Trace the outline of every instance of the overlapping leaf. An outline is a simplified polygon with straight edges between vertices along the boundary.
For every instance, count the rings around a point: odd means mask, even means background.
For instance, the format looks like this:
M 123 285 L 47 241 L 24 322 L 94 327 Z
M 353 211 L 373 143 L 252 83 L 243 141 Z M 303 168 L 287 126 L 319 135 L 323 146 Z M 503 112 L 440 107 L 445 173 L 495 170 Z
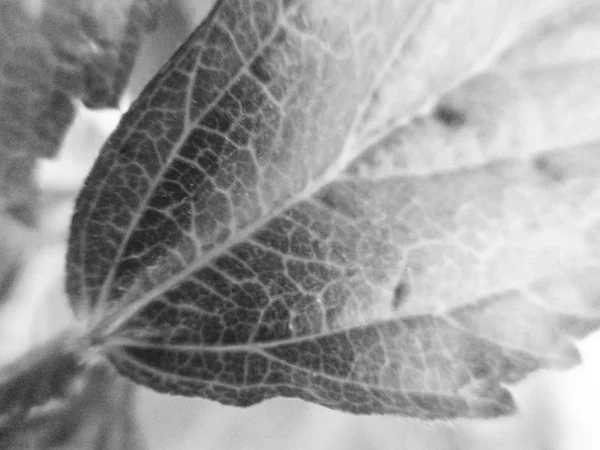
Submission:
M 0 4 L 1 31 L 0 38 L 0 97 L 2 116 L 0 135 L 0 148 L 8 154 L 54 155 L 73 117 L 73 99 L 81 99 L 88 107 L 115 107 L 127 81 L 140 44 L 141 35 L 151 22 L 157 2 L 142 0 L 117 2 L 113 1 L 88 1 L 58 0 L 25 2 L 10 0 Z
M 87 370 L 84 377 L 79 380 L 80 384 L 69 397 L 67 401 L 43 406 L 28 418 L 0 432 L 0 443 L 3 449 L 25 449 L 66 450 L 83 448 L 97 450 L 136 450 L 146 448 L 133 417 L 133 384 L 122 378 L 115 380 L 115 373 L 105 366 L 99 365 Z
M 198 395 L 235 405 L 249 405 L 274 396 L 294 396 L 326 406 L 361 413 L 398 413 L 423 418 L 498 415 L 515 408 L 504 384 L 518 381 L 539 367 L 570 367 L 579 360 L 572 340 L 598 327 L 599 149 L 595 124 L 586 118 L 599 113 L 591 75 L 599 73 L 595 64 L 527 71 L 520 65 L 549 17 L 566 17 L 557 2 L 421 2 L 421 1 L 325 2 L 222 1 L 146 89 L 105 146 L 77 202 L 68 255 L 68 290 L 76 313 L 89 324 L 91 338 L 123 374 L 163 392 Z M 578 134 L 571 137 L 563 125 L 571 107 L 577 118 Z M 578 27 L 583 8 L 566 22 Z M 596 12 L 597 3 L 581 2 L 570 8 L 587 7 Z
M 3 220 L 14 220 L 26 226 L 33 226 L 38 197 L 33 182 L 33 170 L 37 156 L 54 156 L 74 117 L 73 100 L 79 99 L 92 108 L 115 106 L 124 89 L 139 47 L 142 34 L 151 24 L 159 1 L 152 0 L 102 1 L 59 0 L 37 1 L 6 0 L 0 3 L 0 210 Z M 19 259 L 9 242 L 15 239 L 4 231 L 0 237 L 0 278 L 7 290 L 19 264 Z
M 73 118 L 75 100 L 80 100 L 90 108 L 115 107 L 129 77 L 140 43 L 142 33 L 152 26 L 159 0 L 104 1 L 57 0 L 39 1 L 7 0 L 0 2 L 0 301 L 6 300 L 26 249 L 30 247 L 33 233 L 28 229 L 36 224 L 37 194 L 33 179 L 34 162 L 41 156 L 54 156 Z M 24 448 L 25 444 L 7 444 L 15 437 L 14 430 L 24 433 L 29 424 L 24 420 L 30 409 L 69 395 L 81 372 L 79 355 L 55 345 L 59 340 L 31 352 L 7 367 L 0 367 L 0 439 L 2 448 Z M 51 448 L 43 443 L 34 445 L 35 437 L 26 436 L 33 439 L 26 448 Z M 37 428 L 44 426 L 40 419 Z
M 34 349 L 24 358 L 20 359 L 7 367 L 3 367 L 0 373 L 0 398 L 2 406 L 0 429 L 3 431 L 22 421 L 32 407 L 43 405 L 54 399 L 65 397 L 72 387 L 81 371 L 82 365 L 69 337 L 60 335 L 41 350 Z

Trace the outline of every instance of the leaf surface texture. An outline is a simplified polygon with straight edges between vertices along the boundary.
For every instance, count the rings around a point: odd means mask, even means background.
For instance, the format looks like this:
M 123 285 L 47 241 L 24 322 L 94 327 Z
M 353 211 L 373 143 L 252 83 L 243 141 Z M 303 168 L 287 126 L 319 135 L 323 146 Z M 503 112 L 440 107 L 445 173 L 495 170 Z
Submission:
M 490 417 L 515 410 L 506 386 L 541 368 L 567 368 L 579 362 L 572 340 L 597 328 L 600 285 L 597 281 L 600 215 L 598 124 L 600 67 L 590 47 L 558 63 L 543 64 L 545 41 L 570 46 L 564 28 L 598 34 L 598 2 L 562 2 L 463 1 L 287 2 L 222 0 L 140 96 L 103 149 L 79 197 L 70 237 L 67 286 L 75 312 L 88 324 L 92 338 L 121 372 L 138 382 L 166 392 L 207 397 L 227 404 L 250 405 L 274 396 L 290 396 L 357 413 L 397 413 L 421 418 Z

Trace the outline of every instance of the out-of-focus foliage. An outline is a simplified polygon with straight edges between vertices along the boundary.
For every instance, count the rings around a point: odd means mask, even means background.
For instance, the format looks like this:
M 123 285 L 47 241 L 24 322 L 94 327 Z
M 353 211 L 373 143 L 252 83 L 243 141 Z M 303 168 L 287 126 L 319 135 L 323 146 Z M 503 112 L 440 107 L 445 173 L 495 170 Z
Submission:
M 21 264 L 38 249 L 43 235 L 37 229 L 40 201 L 34 177 L 37 158 L 55 156 L 75 116 L 76 102 L 81 102 L 88 108 L 116 108 L 127 84 L 144 35 L 156 27 L 156 16 L 162 0 L 5 0 L 0 3 L 0 304 L 11 298 L 16 302 L 22 300 L 12 295 L 14 281 L 20 277 Z M 64 448 L 70 441 L 73 448 L 87 448 L 88 442 L 98 442 L 97 448 L 132 448 L 129 442 L 117 447 L 115 439 L 128 438 L 122 432 L 130 421 L 131 394 L 123 395 L 121 382 L 114 384 L 114 376 L 105 374 L 101 378 L 102 382 L 91 390 L 90 385 L 98 383 L 99 376 L 87 373 L 81 381 L 87 387 L 74 395 L 73 384 L 78 378 L 79 364 L 74 357 L 58 358 L 64 363 L 47 365 L 42 361 L 32 362 L 35 370 L 26 375 L 19 363 L 0 370 L 0 376 L 4 381 L 0 395 L 9 415 L 2 418 L 0 436 L 2 448 Z M 45 408 L 48 398 L 69 396 L 69 403 L 54 402 L 56 407 Z M 36 414 L 32 421 L 23 421 L 28 409 L 36 405 Z M 101 432 L 90 434 L 90 421 L 97 421 Z M 53 374 L 48 383 L 38 383 L 39 374 Z M 76 438 L 77 433 L 86 435 L 78 445 Z M 9 314 L 10 306 L 3 305 L 2 313 Z M 0 359 L 3 365 L 7 359 L 4 354 Z
M 59 335 L 57 339 L 52 340 L 51 344 L 41 349 L 35 348 L 23 357 L 2 368 L 2 375 L 0 379 L 0 403 L 2 407 L 2 416 L 0 416 L 0 431 L 13 428 L 25 420 L 31 408 L 45 405 L 54 400 L 58 400 L 70 396 L 72 386 L 81 371 L 81 363 L 76 352 L 69 348 L 69 339 Z M 39 376 L 44 373 L 44 377 Z
M 335 1 L 282 3 L 267 1 L 222 0 L 142 92 L 103 148 L 79 195 L 69 238 L 67 289 L 73 308 L 114 365 L 133 380 L 162 392 L 205 397 L 228 404 L 246 407 L 276 396 L 294 397 L 354 413 L 388 413 L 423 418 L 486 417 L 511 413 L 516 409 L 507 387 L 543 368 L 572 368 L 581 360 L 574 342 L 599 326 L 598 244 L 600 199 L 600 162 L 596 117 L 600 105 L 593 81 L 598 65 L 576 62 L 531 73 L 505 62 L 506 54 L 530 53 L 531 34 L 555 21 L 574 28 L 599 6 L 583 0 L 564 5 L 551 1 L 449 1 L 375 0 L 350 9 Z M 553 113 L 555 105 L 567 101 L 575 120 L 568 134 Z
M 137 421 L 131 410 L 134 386 L 129 382 L 121 378 L 115 378 L 115 373 L 105 366 L 100 365 L 89 369 L 79 381 L 79 386 L 72 387 L 66 400 L 43 405 L 32 413 L 28 419 L 20 424 L 15 424 L 6 432 L 0 435 L 0 448 L 5 449 L 58 450 L 73 450 L 77 449 L 96 450 L 141 450 L 145 448 L 144 440 L 139 431 Z
M 19 242 L 15 242 L 9 231 L 16 226 L 32 227 L 35 223 L 37 194 L 32 179 L 36 157 L 55 155 L 74 116 L 74 100 L 80 100 L 90 108 L 115 107 L 127 83 L 144 32 L 154 26 L 158 0 L 3 0 L 0 5 L 0 220 L 5 224 L 0 231 L 0 292 L 8 287 L 18 268 Z

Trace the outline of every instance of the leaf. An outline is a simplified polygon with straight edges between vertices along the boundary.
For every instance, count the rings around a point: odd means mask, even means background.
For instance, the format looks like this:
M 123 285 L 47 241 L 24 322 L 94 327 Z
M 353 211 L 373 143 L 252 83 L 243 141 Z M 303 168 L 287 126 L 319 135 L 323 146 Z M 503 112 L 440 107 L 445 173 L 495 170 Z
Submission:
M 0 212 L 2 221 L 17 220 L 27 229 L 35 225 L 38 199 L 33 178 L 37 156 L 54 156 L 74 117 L 73 101 L 80 98 L 89 108 L 115 106 L 124 89 L 137 53 L 143 31 L 150 26 L 159 0 L 96 1 L 90 0 L 54 0 L 40 1 L 3 0 L 0 4 Z M 5 243 L 16 239 L 3 230 L 0 237 L 0 290 L 8 292 L 20 264 L 21 254 Z
M 330 1 L 252 2 L 222 0 L 136 101 L 102 151 L 78 198 L 69 241 L 67 287 L 75 313 L 87 324 L 90 339 L 124 375 L 162 392 L 200 396 L 244 407 L 275 396 L 296 397 L 332 408 L 359 413 L 393 413 L 422 418 L 487 417 L 513 412 L 515 405 L 506 386 L 541 368 L 569 368 L 580 360 L 573 341 L 598 327 L 600 194 L 597 181 L 600 171 L 597 123 L 585 119 L 599 111 L 594 64 L 531 73 L 518 67 L 519 39 L 546 39 L 536 32 L 550 17 L 563 16 L 589 2 L 576 2 L 565 11 L 560 2 L 387 1 L 352 3 Z M 562 121 L 568 118 L 573 107 L 579 132 L 570 138 Z
M 3 449 L 64 450 L 83 448 L 97 450 L 143 450 L 145 445 L 133 416 L 133 385 L 128 381 L 121 378 L 116 378 L 114 372 L 105 366 L 97 365 L 86 371 L 78 389 L 63 402 L 51 407 L 47 405 L 17 426 L 0 435 L 0 443 Z
M 20 423 L 33 407 L 43 405 L 55 399 L 61 399 L 68 396 L 82 370 L 83 366 L 76 341 L 70 334 L 61 334 L 39 347 L 32 349 L 25 355 L 2 369 L 0 373 L 0 403 L 2 407 L 0 414 L 0 433 Z
M 149 26 L 158 2 L 149 0 L 103 1 L 58 0 L 23 2 L 19 0 L 6 0 L 0 6 L 0 108 L 1 112 L 0 147 L 5 152 L 49 156 L 55 153 L 74 115 L 72 99 L 80 99 L 89 107 L 115 107 L 128 79 L 140 42 L 142 32 Z

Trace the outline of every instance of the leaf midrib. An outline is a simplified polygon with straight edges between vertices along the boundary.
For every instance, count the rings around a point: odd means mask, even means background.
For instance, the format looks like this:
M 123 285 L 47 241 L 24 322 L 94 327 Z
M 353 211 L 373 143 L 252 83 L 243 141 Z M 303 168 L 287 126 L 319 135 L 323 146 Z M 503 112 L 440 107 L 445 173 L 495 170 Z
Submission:
M 245 240 L 263 225 L 301 200 L 309 198 L 325 186 L 339 177 L 347 166 L 368 147 L 355 142 L 357 129 L 361 123 L 364 114 L 368 109 L 374 94 L 392 69 L 395 61 L 414 31 L 425 17 L 424 12 L 428 10 L 429 2 L 425 2 L 414 14 L 409 30 L 401 36 L 383 65 L 383 68 L 374 79 L 366 93 L 363 102 L 358 105 L 353 121 L 348 133 L 348 137 L 335 162 L 323 172 L 321 176 L 309 183 L 305 188 L 262 216 L 250 226 L 237 232 L 235 236 L 208 252 L 202 255 L 180 272 L 135 300 L 127 304 L 120 303 L 107 317 L 99 317 L 94 327 L 94 335 L 107 337 L 115 332 L 132 317 L 155 299 L 179 284 L 195 271 L 228 249 Z M 503 35 L 495 40 L 490 52 L 477 59 L 463 74 L 436 93 L 437 97 L 485 68 L 487 64 L 508 47 L 510 43 L 508 36 Z M 255 58 L 278 32 L 282 24 L 281 15 L 279 22 L 273 29 L 269 37 L 241 67 L 238 73 L 227 85 L 223 92 L 223 96 L 236 80 L 238 75 L 248 68 Z M 117 263 L 111 269 L 102 290 L 100 303 L 108 303 L 108 296 L 116 271 Z M 177 156 L 178 152 L 174 151 L 149 190 L 142 204 L 146 204 L 152 196 L 161 174 L 166 170 L 168 163 Z M 126 236 L 122 241 L 116 261 L 122 256 L 127 241 L 142 215 L 138 214 L 137 218 L 131 223 Z M 372 139 L 385 137 L 392 130 L 385 128 L 381 136 L 377 136 Z M 181 138 L 173 149 L 178 149 L 185 139 Z M 217 104 L 217 98 L 211 105 Z M 185 132 L 181 136 L 188 136 Z M 371 140 L 369 146 L 374 144 Z
M 317 376 L 337 383 L 346 384 L 357 386 L 367 390 L 378 390 L 396 393 L 409 396 L 418 396 L 429 395 L 437 397 L 454 398 L 465 398 L 464 396 L 453 394 L 449 394 L 431 391 L 419 391 L 389 387 L 382 387 L 365 383 L 358 380 L 347 379 L 312 370 L 302 366 L 296 365 L 273 355 L 259 351 L 253 351 L 254 354 L 258 355 L 270 360 L 288 367 L 294 370 Z M 130 363 L 142 369 L 153 373 L 160 377 L 173 377 L 188 380 L 197 383 L 199 379 L 169 372 L 163 372 L 154 367 L 133 358 L 126 353 L 121 347 L 113 352 L 116 357 L 126 360 Z M 238 389 L 249 388 L 260 388 L 261 384 L 253 385 L 241 385 L 239 386 L 218 381 L 206 380 L 199 380 L 204 383 Z M 281 386 L 290 386 L 292 385 L 282 383 Z M 267 385 L 264 387 L 271 387 L 274 385 Z
M 532 349 L 514 347 L 505 342 L 498 341 L 488 336 L 482 336 L 467 328 L 453 317 L 462 310 L 472 308 L 472 304 L 466 304 L 440 313 L 416 314 L 410 314 L 399 317 L 381 318 L 368 323 L 358 323 L 333 330 L 328 330 L 318 333 L 310 334 L 272 341 L 222 345 L 208 345 L 204 346 L 191 344 L 157 344 L 145 341 L 141 333 L 141 340 L 130 336 L 113 336 L 107 343 L 107 349 L 116 349 L 129 346 L 144 349 L 151 349 L 168 351 L 221 353 L 232 352 L 261 352 L 281 346 L 286 346 L 314 341 L 323 338 L 327 338 L 334 335 L 345 334 L 364 328 L 377 328 L 382 325 L 400 321 L 429 319 L 442 321 L 448 326 L 474 338 L 488 343 L 501 349 L 523 353 L 538 360 L 545 360 L 544 355 L 535 353 Z M 548 310 L 555 311 L 560 314 L 566 314 L 573 315 L 537 302 L 533 303 Z M 523 301 L 532 301 L 531 299 L 523 298 Z M 515 288 L 509 288 L 504 291 L 510 291 Z M 487 298 L 494 298 L 493 294 Z

